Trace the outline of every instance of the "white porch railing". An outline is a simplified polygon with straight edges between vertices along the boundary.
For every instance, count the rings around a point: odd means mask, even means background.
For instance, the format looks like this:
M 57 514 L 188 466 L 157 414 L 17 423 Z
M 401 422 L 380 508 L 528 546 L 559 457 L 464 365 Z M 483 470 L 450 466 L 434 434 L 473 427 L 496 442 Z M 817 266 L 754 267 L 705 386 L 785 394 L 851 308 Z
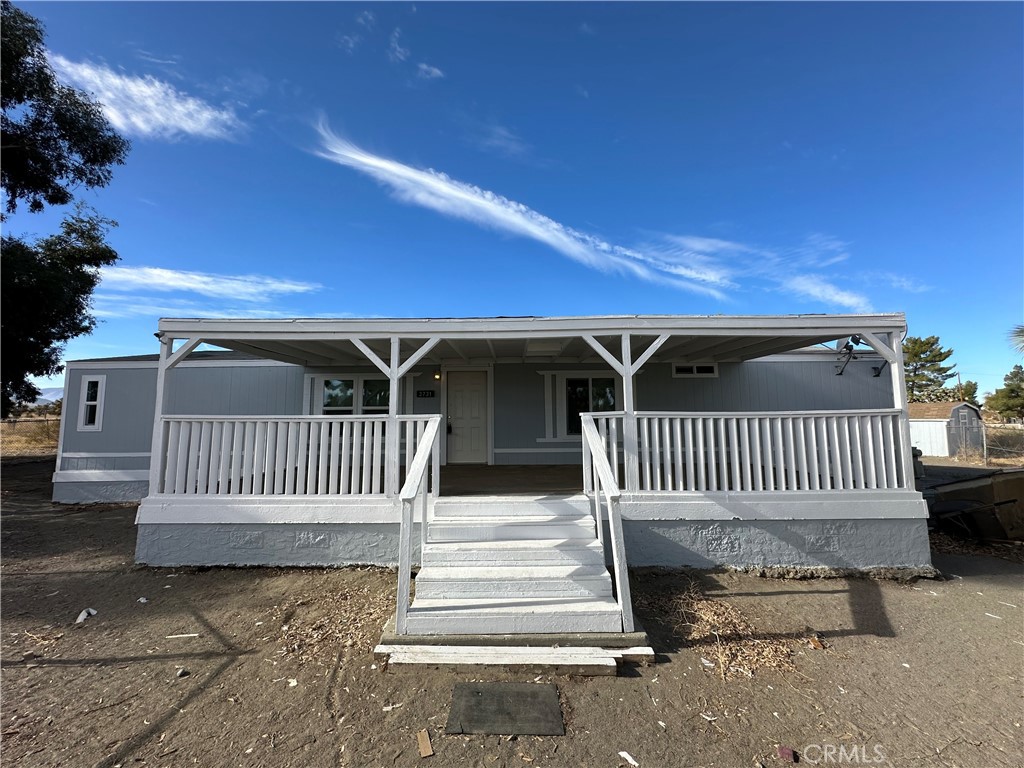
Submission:
M 385 483 L 387 415 L 375 416 L 306 416 L 284 417 L 167 416 L 163 417 L 157 493 L 201 495 L 360 495 L 386 493 Z M 399 416 L 400 452 L 404 453 L 404 467 L 408 473 L 417 448 L 432 416 Z M 437 488 L 438 463 L 434 461 L 433 488 Z
M 428 489 L 429 467 L 439 467 L 440 451 L 439 435 L 440 415 L 428 417 L 407 469 L 405 482 L 399 494 L 402 505 L 399 547 L 399 579 L 396 603 L 396 634 L 401 635 L 407 633 L 407 612 L 409 607 L 412 560 L 412 542 L 414 507 L 418 507 L 421 539 L 421 553 L 427 541 L 428 528 Z
M 898 489 L 911 487 L 912 479 L 905 477 L 898 408 L 883 410 L 721 413 L 637 412 L 639 491 L 778 491 L 807 490 Z M 623 413 L 595 414 L 595 424 L 617 483 L 621 481 L 619 462 L 624 448 L 618 443 L 623 432 Z
M 607 515 L 613 564 L 616 599 L 621 616 L 623 632 L 632 632 L 634 628 L 630 588 L 626 566 L 625 551 L 619 506 L 620 490 L 609 462 L 607 453 L 612 444 L 599 433 L 593 414 L 581 414 L 584 485 L 593 491 L 590 495 L 591 509 L 595 522 L 598 539 L 604 546 L 604 511 Z

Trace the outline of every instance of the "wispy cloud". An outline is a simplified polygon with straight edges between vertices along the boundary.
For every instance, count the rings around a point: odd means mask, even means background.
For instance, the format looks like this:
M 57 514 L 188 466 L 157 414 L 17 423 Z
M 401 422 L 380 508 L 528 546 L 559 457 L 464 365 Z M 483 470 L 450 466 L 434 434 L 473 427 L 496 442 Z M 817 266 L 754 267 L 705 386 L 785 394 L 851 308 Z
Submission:
M 363 34 L 359 32 L 354 32 L 338 35 L 337 39 L 339 46 L 352 56 L 363 41 Z M 365 11 L 355 16 L 355 22 L 367 32 L 371 31 L 374 27 L 376 23 L 376 16 L 370 11 Z
M 526 155 L 530 152 L 531 146 L 508 128 L 497 124 L 487 124 L 480 127 L 479 133 L 474 140 L 478 148 L 510 157 L 521 157 Z
M 625 274 L 644 280 L 702 293 L 724 300 L 725 294 L 713 285 L 703 283 L 698 276 L 688 271 L 685 265 L 667 262 L 652 254 L 614 244 L 562 224 L 522 204 L 490 191 L 456 180 L 441 172 L 432 169 L 420 170 L 368 152 L 334 134 L 322 120 L 318 127 L 321 139 L 318 155 L 337 164 L 352 168 L 381 182 L 401 201 L 433 210 L 442 214 L 534 240 L 587 267 L 605 272 Z
M 872 300 L 859 289 L 845 262 L 849 257 L 850 244 L 829 235 L 813 232 L 792 245 L 772 246 L 687 233 L 650 233 L 642 243 L 623 246 L 556 221 L 521 203 L 430 168 L 420 169 L 367 151 L 337 135 L 322 120 L 317 126 L 321 142 L 316 154 L 332 162 L 353 169 L 380 182 L 399 201 L 433 210 L 440 214 L 535 241 L 588 268 L 699 293 L 724 301 L 754 292 L 792 296 L 793 312 L 810 303 L 816 311 L 873 312 Z M 892 286 L 900 285 L 897 276 L 886 273 L 886 278 Z M 912 291 L 915 286 L 908 282 L 902 288 Z
M 174 139 L 186 136 L 220 139 L 234 138 L 243 125 L 232 109 L 215 106 L 199 98 L 183 93 L 170 84 L 149 76 L 138 77 L 114 71 L 105 65 L 89 62 L 74 62 L 58 54 L 50 53 L 49 58 L 54 68 L 63 79 L 94 94 L 111 124 L 122 133 L 143 138 Z
M 582 22 L 578 25 L 577 29 L 580 34 L 591 36 L 596 34 L 596 30 L 594 26 L 587 22 Z
M 445 78 L 444 72 L 440 69 L 434 66 L 424 63 L 419 63 L 418 66 L 417 77 L 428 80 L 437 79 Z
M 401 28 L 395 28 L 391 34 L 389 39 L 388 56 L 391 61 L 396 63 L 406 61 L 411 54 L 411 51 L 401 45 Z
M 927 292 L 932 290 L 932 286 L 921 282 L 915 279 L 889 272 L 876 273 L 879 280 L 887 282 L 891 287 L 910 293 L 918 294 Z
M 863 295 L 837 286 L 822 276 L 811 274 L 788 276 L 780 280 L 782 289 L 796 295 L 820 301 L 829 305 L 842 307 L 851 311 L 861 313 L 872 312 L 871 302 Z
M 145 292 L 152 293 L 185 292 L 218 299 L 247 302 L 266 302 L 281 296 L 314 292 L 323 287 L 316 283 L 303 282 L 259 275 L 226 275 L 152 267 L 112 266 L 101 269 L 101 288 L 105 291 Z
M 135 54 L 138 59 L 154 64 L 169 66 L 176 66 L 180 63 L 178 56 L 170 57 L 161 57 L 143 49 L 136 49 Z
M 234 318 L 277 318 L 294 317 L 296 312 L 264 307 L 242 306 L 225 306 L 221 304 L 206 304 L 193 300 L 166 298 L 160 299 L 144 296 L 110 294 L 99 292 L 93 295 L 93 313 L 97 318 L 106 319 L 144 317 Z
M 360 35 L 356 34 L 344 34 L 338 36 L 338 43 L 341 48 L 351 55 L 353 54 L 359 45 L 362 39 Z

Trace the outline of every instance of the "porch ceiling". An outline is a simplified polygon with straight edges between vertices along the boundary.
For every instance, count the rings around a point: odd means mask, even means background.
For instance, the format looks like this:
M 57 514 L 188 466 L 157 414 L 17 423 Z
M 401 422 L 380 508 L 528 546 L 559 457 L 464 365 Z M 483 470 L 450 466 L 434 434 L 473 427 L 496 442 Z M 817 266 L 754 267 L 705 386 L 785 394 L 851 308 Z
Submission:
M 177 338 L 200 338 L 206 343 L 275 360 L 308 366 L 364 365 L 367 359 L 355 340 L 368 346 L 382 361 L 389 361 L 391 337 L 400 338 L 400 358 L 405 361 L 430 339 L 438 340 L 422 359 L 421 364 L 482 364 L 491 362 L 604 363 L 584 337 L 592 336 L 618 359 L 622 334 L 630 333 L 634 360 L 663 335 L 666 339 L 649 361 L 710 362 L 743 361 L 845 339 L 857 333 L 900 333 L 906 325 L 902 315 L 799 315 L 795 316 L 647 316 L 559 318 L 494 318 L 415 320 L 160 320 L 160 333 Z

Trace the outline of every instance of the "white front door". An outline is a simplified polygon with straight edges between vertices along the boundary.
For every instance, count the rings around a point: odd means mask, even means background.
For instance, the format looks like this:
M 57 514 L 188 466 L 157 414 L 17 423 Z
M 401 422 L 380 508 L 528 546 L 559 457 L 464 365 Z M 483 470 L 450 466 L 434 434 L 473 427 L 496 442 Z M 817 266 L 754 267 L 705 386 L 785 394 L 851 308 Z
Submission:
M 486 463 L 488 459 L 488 426 L 487 373 L 483 371 L 450 371 L 447 375 L 447 410 L 448 428 L 447 463 Z

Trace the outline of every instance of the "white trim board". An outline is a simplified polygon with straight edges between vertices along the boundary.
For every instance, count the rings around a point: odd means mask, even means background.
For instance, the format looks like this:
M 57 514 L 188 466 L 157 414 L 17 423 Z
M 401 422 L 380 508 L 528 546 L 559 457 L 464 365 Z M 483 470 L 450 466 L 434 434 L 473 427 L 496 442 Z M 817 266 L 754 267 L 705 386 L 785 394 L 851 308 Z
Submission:
M 148 457 L 152 454 L 148 452 L 66 452 L 62 454 L 62 458 L 117 458 L 140 457 Z
M 265 360 L 190 360 L 186 359 L 174 367 L 283 367 L 302 368 L 302 366 L 269 359 Z M 97 360 L 99 361 L 78 362 L 70 361 L 65 364 L 66 370 L 93 370 L 158 368 L 159 360 L 147 361 L 121 361 L 113 360 L 107 361 Z
M 774 520 L 823 520 L 836 521 L 866 519 L 927 519 L 928 511 L 922 496 L 915 491 L 887 490 L 849 490 L 845 491 L 733 492 L 655 492 L 623 493 L 620 507 L 623 519 L 637 521 L 676 521 L 709 520 L 747 522 Z
M 428 338 L 435 336 L 463 338 L 564 336 L 566 332 L 599 336 L 626 333 L 658 336 L 665 333 L 695 332 L 700 335 L 735 335 L 737 330 L 752 335 L 777 335 L 780 331 L 798 335 L 823 333 L 836 334 L 836 338 L 873 331 L 883 333 L 904 331 L 906 322 L 904 313 L 799 315 L 628 315 L 602 316 L 453 318 L 363 318 L 217 319 L 161 318 L 158 332 L 180 338 L 284 339 L 304 336 L 325 339 L 382 339 L 397 336 L 405 338 Z
M 191 496 L 171 494 L 161 494 L 148 497 L 142 501 L 136 516 L 136 524 L 373 524 L 401 524 L 400 501 L 385 497 L 323 496 L 311 497 L 267 496 L 230 497 L 222 496 Z
M 149 469 L 139 469 L 137 470 L 59 470 L 54 473 L 52 479 L 53 483 L 76 482 L 136 482 L 149 480 Z

